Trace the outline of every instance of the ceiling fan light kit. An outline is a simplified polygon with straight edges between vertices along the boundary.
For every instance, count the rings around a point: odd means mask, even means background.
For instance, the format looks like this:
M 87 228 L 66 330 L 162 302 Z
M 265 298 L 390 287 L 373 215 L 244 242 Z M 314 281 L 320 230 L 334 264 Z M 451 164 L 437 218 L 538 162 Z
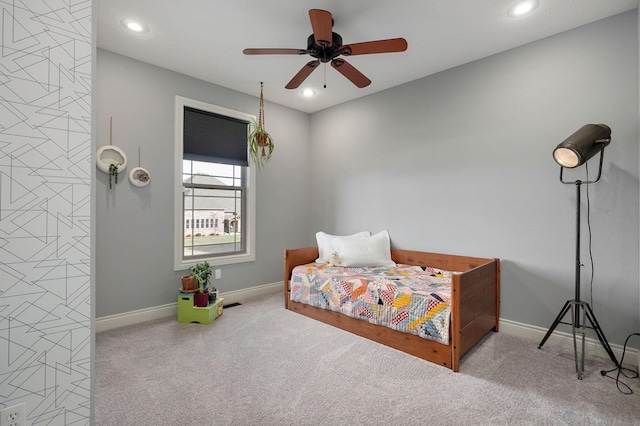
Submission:
M 289 89 L 297 89 L 321 63 L 328 63 L 357 87 L 362 88 L 371 84 L 371 80 L 340 56 L 348 56 L 383 53 L 402 52 L 406 50 L 408 46 L 406 39 L 399 38 L 371 41 L 344 45 L 342 37 L 338 34 L 332 31 L 333 19 L 330 12 L 318 9 L 310 9 L 309 14 L 313 32 L 307 39 L 307 49 L 279 48 L 252 48 L 244 49 L 243 53 L 247 55 L 289 54 L 300 55 L 307 54 L 316 59 L 304 65 L 285 87 Z

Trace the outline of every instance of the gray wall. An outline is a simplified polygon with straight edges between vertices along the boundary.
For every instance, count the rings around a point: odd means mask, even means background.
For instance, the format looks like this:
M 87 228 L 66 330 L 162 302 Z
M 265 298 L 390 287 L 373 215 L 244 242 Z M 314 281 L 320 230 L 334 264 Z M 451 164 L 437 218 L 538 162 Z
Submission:
M 138 165 L 138 146 L 141 150 L 141 165 L 152 174 L 151 183 L 142 189 L 129 184 L 126 172 L 121 173 L 118 185 L 109 191 L 107 174 L 99 172 L 96 185 L 97 216 L 96 281 L 96 316 L 100 317 L 175 302 L 183 271 L 173 271 L 174 151 L 174 96 L 179 95 L 251 114 L 258 114 L 259 99 L 105 51 L 99 49 L 97 60 L 96 114 L 97 132 L 96 148 L 109 143 L 109 119 L 113 116 L 113 144 L 124 150 L 128 157 L 128 170 Z M 256 261 L 221 267 L 222 279 L 215 281 L 216 288 L 224 292 L 282 281 L 283 249 L 310 244 L 307 235 L 310 229 L 308 198 L 310 177 L 308 172 L 309 115 L 304 113 L 266 102 L 266 127 L 276 140 L 276 149 L 270 163 L 257 174 L 257 207 Z M 256 96 L 260 86 L 256 81 Z
M 312 229 L 341 233 L 389 228 L 393 247 L 502 259 L 502 318 L 548 328 L 566 300 L 574 297 L 576 185 L 563 185 L 558 181 L 559 169 L 552 157 L 553 148 L 585 123 L 607 123 L 613 130 L 613 141 L 606 151 L 602 181 L 589 187 L 595 269 L 593 307 L 607 338 L 620 345 L 628 334 L 638 330 L 639 295 L 638 270 L 638 62 L 637 11 L 633 11 L 314 114 L 311 123 L 314 200 Z M 582 269 L 583 299 L 589 300 L 589 266 Z M 582 262 L 589 265 L 586 221 L 583 226 Z M 596 174 L 597 160 L 589 162 L 591 177 Z M 583 186 L 583 218 L 586 218 L 586 194 Z M 574 180 L 585 176 L 569 175 Z

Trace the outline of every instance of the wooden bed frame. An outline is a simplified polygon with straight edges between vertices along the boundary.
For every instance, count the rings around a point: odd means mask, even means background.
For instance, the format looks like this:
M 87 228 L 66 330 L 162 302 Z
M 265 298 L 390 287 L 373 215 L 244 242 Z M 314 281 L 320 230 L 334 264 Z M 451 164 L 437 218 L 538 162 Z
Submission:
M 338 312 L 326 310 L 290 300 L 290 277 L 295 266 L 314 262 L 318 255 L 318 247 L 310 247 L 284 251 L 284 294 L 285 308 L 344 330 L 451 369 L 455 372 L 459 371 L 459 363 L 462 356 L 493 329 L 497 333 L 499 327 L 500 275 L 500 259 L 489 259 L 404 250 L 391 249 L 391 258 L 397 263 L 421 266 L 429 266 L 459 273 L 452 274 L 450 341 L 448 346 L 440 343 L 347 316 Z

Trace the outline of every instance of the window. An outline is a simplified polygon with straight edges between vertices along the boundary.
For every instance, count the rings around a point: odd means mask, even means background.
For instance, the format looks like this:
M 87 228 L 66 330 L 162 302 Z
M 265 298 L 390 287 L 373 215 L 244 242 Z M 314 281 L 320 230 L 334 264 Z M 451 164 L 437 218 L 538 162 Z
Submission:
M 175 114 L 176 118 L 175 133 L 176 159 L 174 253 L 174 270 L 183 270 L 199 262 L 208 261 L 212 266 L 251 261 L 255 260 L 254 250 L 255 230 L 255 175 L 253 166 L 248 162 L 247 138 L 248 124 L 254 117 L 247 114 L 177 96 Z

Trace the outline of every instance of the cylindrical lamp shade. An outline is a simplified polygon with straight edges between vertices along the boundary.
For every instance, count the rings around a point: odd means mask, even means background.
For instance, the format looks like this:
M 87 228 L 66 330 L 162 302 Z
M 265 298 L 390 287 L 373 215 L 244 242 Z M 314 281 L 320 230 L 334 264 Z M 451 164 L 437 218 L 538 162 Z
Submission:
M 601 124 L 588 124 L 583 126 L 556 147 L 553 153 L 554 160 L 562 166 L 568 168 L 574 168 L 583 164 L 607 146 L 611 141 L 611 130 L 607 125 Z

